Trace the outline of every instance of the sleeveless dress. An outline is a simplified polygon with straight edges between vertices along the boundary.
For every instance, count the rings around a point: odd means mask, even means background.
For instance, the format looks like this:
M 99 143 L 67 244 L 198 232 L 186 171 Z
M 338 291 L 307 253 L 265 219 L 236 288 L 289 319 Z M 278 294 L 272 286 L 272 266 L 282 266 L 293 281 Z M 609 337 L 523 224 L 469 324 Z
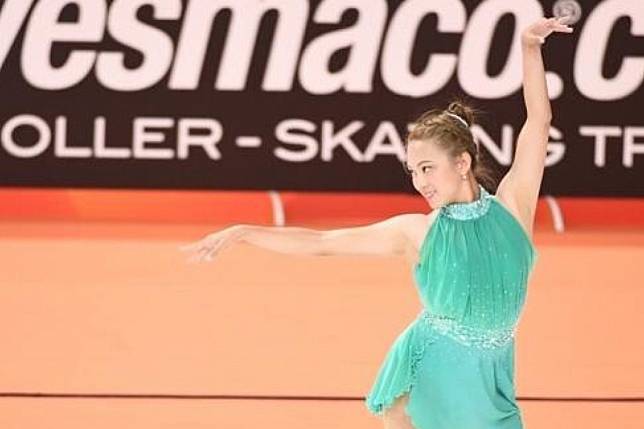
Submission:
M 418 263 L 413 267 L 415 283 L 423 308 L 416 317 L 397 338 L 387 353 L 364 403 L 373 415 L 381 415 L 400 395 L 409 394 L 405 410 L 415 429 L 523 429 L 522 415 L 515 398 L 514 369 L 515 332 L 525 302 L 528 280 L 538 255 L 527 234 L 516 219 L 498 200 L 479 184 L 479 198 L 473 202 L 453 203 L 442 206 L 421 245 Z

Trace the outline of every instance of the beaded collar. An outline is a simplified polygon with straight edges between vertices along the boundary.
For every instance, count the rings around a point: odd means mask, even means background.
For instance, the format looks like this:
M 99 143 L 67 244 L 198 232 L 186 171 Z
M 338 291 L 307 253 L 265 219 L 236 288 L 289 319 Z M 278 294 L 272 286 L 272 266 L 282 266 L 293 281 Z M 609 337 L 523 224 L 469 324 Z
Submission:
M 485 214 L 489 207 L 492 196 L 480 183 L 479 186 L 479 198 L 471 202 L 456 202 L 447 204 L 441 207 L 441 214 L 455 219 L 464 220 L 477 218 Z

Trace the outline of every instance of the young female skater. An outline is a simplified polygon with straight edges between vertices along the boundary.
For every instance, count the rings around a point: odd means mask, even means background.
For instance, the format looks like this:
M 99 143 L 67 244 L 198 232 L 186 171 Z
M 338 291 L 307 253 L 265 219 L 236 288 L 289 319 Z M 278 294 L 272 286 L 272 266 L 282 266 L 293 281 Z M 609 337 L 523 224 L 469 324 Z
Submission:
M 523 427 L 521 413 L 516 402 L 514 383 L 514 337 L 526 295 L 526 286 L 538 254 L 531 241 L 536 206 L 543 174 L 551 113 L 540 46 L 552 32 L 572 32 L 562 18 L 542 18 L 521 33 L 523 60 L 523 86 L 527 117 L 519 135 L 513 164 L 492 195 L 478 180 L 493 188 L 479 160 L 477 147 L 470 130 L 473 120 L 471 108 L 455 101 L 445 110 L 429 110 L 416 121 L 406 140 L 406 163 L 415 188 L 433 209 L 429 214 L 401 214 L 370 225 L 323 231 L 297 227 L 272 227 L 252 225 L 236 225 L 211 234 L 183 249 L 193 252 L 193 260 L 209 260 L 226 246 L 241 241 L 279 252 L 319 255 L 365 254 L 398 255 L 410 252 L 418 256 L 412 270 L 424 309 L 398 337 L 386 355 L 365 402 L 367 410 L 383 417 L 386 429 L 519 429 Z

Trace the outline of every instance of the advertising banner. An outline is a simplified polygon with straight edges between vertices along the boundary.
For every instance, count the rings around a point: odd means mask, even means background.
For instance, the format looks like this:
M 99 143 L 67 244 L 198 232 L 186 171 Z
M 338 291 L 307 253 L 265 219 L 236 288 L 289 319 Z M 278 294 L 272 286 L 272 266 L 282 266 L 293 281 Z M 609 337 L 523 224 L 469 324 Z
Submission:
M 644 196 L 644 3 L 640 0 L 571 1 L 503 0 L 318 0 L 4 0 L 0 10 L 0 186 L 105 188 L 415 192 L 403 170 L 405 132 L 415 117 L 431 107 L 445 108 L 455 96 L 470 102 L 482 112 L 472 130 L 489 164 L 501 175 L 511 166 L 517 136 L 525 119 L 522 91 L 520 31 L 540 17 L 563 11 L 578 15 L 573 34 L 552 34 L 542 48 L 553 113 L 542 193 L 571 196 Z

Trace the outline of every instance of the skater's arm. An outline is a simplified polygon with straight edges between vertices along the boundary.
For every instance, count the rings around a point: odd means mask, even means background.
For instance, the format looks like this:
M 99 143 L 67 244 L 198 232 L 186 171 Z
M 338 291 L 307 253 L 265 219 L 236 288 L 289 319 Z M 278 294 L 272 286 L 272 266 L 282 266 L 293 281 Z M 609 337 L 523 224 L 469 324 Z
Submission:
M 419 231 L 425 231 L 428 224 L 435 216 L 416 213 L 396 215 L 376 223 L 346 228 L 323 230 L 292 226 L 286 227 L 243 224 L 234 225 L 209 234 L 200 240 L 180 247 L 181 250 L 191 253 L 190 261 L 209 261 L 223 249 L 235 243 L 244 242 L 262 248 L 280 253 L 324 256 L 335 255 L 408 255 L 410 249 L 417 247 L 414 243 L 418 240 Z
M 518 136 L 514 160 L 510 169 L 499 185 L 497 193 L 501 195 L 506 201 L 510 201 L 522 214 L 522 219 L 531 224 L 536 207 L 544 170 L 547 148 L 548 136 L 552 114 L 547 89 L 541 47 L 547 36 L 554 32 L 563 32 L 568 33 L 573 30 L 564 24 L 564 20 L 552 18 L 548 19 L 544 18 L 523 31 L 521 38 L 523 77 L 523 94 L 527 117 Z
M 326 230 L 321 230 L 299 227 L 281 227 L 250 225 L 242 225 L 239 240 L 266 249 L 283 253 L 326 256 L 335 255 L 402 255 L 409 243 L 408 238 L 409 223 L 425 215 L 420 214 L 400 214 L 376 223 L 354 227 Z
M 516 205 L 527 211 L 535 210 L 545 165 L 549 129 L 552 114 L 546 86 L 545 74 L 540 44 L 528 41 L 522 39 L 523 65 L 523 95 L 527 113 L 527 117 L 519 133 L 516 144 L 514 160 L 510 169 L 500 184 L 500 192 L 509 193 L 510 186 L 512 195 L 507 197 L 512 199 L 521 198 L 521 201 L 515 201 Z

